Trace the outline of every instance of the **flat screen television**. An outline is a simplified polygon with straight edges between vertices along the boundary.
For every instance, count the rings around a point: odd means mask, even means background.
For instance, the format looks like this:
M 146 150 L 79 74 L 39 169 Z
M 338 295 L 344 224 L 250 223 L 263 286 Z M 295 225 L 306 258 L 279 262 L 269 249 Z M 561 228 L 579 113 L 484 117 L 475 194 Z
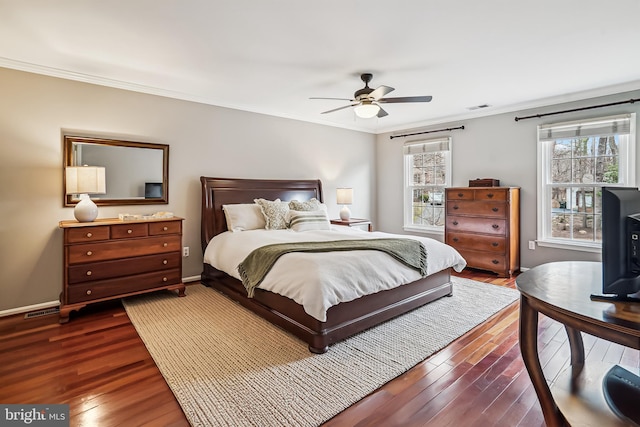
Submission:
M 640 192 L 637 188 L 625 187 L 602 187 L 602 194 L 602 289 L 603 295 L 592 295 L 592 299 L 604 299 L 616 301 L 640 301 Z
M 145 198 L 162 198 L 163 196 L 163 191 L 162 184 L 161 182 L 157 183 L 151 183 L 147 182 L 146 184 L 145 182 Z

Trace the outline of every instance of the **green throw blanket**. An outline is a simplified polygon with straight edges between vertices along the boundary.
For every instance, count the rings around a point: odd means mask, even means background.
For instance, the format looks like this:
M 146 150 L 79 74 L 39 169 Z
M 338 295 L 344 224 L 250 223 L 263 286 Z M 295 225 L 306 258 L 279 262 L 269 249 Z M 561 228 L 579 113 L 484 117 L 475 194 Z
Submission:
M 384 252 L 406 265 L 418 271 L 424 277 L 426 273 L 427 254 L 423 244 L 417 240 L 407 239 L 391 238 L 389 239 L 370 239 L 291 243 L 287 243 L 267 245 L 254 250 L 239 264 L 238 270 L 249 297 L 253 297 L 255 288 L 259 285 L 275 263 L 282 255 L 293 252 L 319 252 L 365 250 L 376 250 Z

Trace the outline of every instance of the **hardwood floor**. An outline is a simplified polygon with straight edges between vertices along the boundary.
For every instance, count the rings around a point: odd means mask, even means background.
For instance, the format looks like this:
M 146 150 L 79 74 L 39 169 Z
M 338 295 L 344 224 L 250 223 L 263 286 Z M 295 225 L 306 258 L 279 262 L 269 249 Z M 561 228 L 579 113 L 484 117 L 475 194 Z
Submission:
M 0 318 L 0 403 L 69 403 L 72 426 L 189 426 L 181 409 L 129 320 L 120 303 L 112 302 L 88 307 L 66 324 L 60 326 L 55 315 L 25 320 L 22 315 Z M 518 303 L 515 303 L 486 322 L 324 424 L 328 427 L 345 426 L 544 426 L 542 414 L 520 355 L 518 344 Z M 540 323 L 539 342 L 541 360 L 548 380 L 552 380 L 569 362 L 569 350 L 563 326 L 543 316 Z M 640 368 L 639 352 L 586 335 L 584 341 L 587 360 L 602 361 Z M 515 279 L 500 279 L 491 274 L 466 270 L 458 276 L 514 288 Z

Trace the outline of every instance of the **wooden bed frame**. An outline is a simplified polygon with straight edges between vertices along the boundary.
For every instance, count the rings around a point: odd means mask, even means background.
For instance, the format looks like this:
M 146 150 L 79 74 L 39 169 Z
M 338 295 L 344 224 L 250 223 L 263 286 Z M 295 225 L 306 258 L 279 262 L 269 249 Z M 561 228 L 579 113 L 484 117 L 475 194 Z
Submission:
M 257 288 L 253 298 L 248 298 L 246 290 L 240 281 L 204 263 L 201 278 L 203 284 L 221 292 L 262 317 L 288 331 L 307 343 L 311 352 L 322 353 L 327 351 L 329 345 L 439 298 L 452 294 L 452 285 L 450 281 L 450 268 L 406 285 L 365 296 L 353 301 L 341 303 L 330 308 L 327 313 L 327 321 L 322 322 L 307 314 L 301 305 L 290 299 L 274 293 Z M 201 234 L 203 253 L 212 237 L 227 230 L 226 221 L 222 206 L 226 204 L 251 203 L 257 198 L 305 201 L 314 197 L 323 202 L 321 180 L 265 180 L 201 177 L 202 198 Z

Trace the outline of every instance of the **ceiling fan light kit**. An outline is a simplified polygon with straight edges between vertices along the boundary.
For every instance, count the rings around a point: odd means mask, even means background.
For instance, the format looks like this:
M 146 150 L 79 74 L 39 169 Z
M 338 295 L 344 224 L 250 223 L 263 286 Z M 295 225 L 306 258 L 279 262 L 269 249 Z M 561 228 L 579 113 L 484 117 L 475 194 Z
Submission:
M 365 87 L 358 90 L 354 93 L 353 99 L 343 98 L 329 98 L 313 97 L 309 99 L 341 100 L 350 101 L 349 105 L 344 106 L 323 112 L 322 114 L 329 113 L 348 108 L 353 107 L 356 115 L 361 118 L 383 117 L 389 114 L 378 104 L 385 103 L 429 102 L 433 98 L 429 96 L 398 97 L 390 98 L 384 98 L 384 96 L 394 90 L 394 88 L 382 85 L 375 89 L 370 88 L 368 84 L 374 76 L 369 73 L 365 73 L 361 75 L 361 80 L 365 83 Z

